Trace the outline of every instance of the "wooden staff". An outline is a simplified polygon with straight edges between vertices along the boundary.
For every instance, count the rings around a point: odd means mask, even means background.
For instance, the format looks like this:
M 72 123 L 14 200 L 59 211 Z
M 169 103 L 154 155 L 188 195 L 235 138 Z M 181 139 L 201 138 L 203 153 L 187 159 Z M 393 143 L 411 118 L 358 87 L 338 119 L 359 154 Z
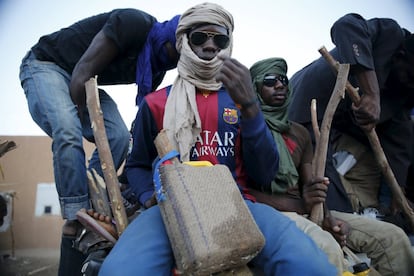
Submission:
M 159 156 L 161 158 L 168 153 L 174 149 L 168 138 L 167 133 L 165 129 L 162 129 L 158 134 L 155 139 L 154 142 L 155 145 Z M 170 160 L 170 161 L 174 163 L 180 163 L 179 159 L 175 157 Z
M 347 68 L 343 69 L 347 71 L 338 73 L 338 77 L 341 73 L 342 74 L 340 86 L 341 86 L 339 90 L 334 90 L 334 93 L 331 97 L 332 100 L 328 103 L 327 109 L 334 111 L 332 112 L 326 112 L 324 116 L 324 120 L 327 116 L 332 118 L 326 118 L 326 121 L 332 121 L 333 114 L 336 109 L 337 105 L 340 101 L 339 96 L 344 97 L 345 93 L 345 89 L 343 86 L 343 78 L 347 79 L 348 74 L 349 70 L 349 66 L 347 63 Z M 324 147 L 327 148 L 327 144 L 324 145 L 320 144 L 320 139 L 321 135 L 328 138 L 329 134 L 329 129 L 325 128 L 322 134 L 319 128 L 317 117 L 317 113 L 316 108 L 317 103 L 316 99 L 312 99 L 311 104 L 311 117 L 312 125 L 315 137 L 315 142 L 316 148 Z M 331 220 L 331 226 L 334 219 L 331 215 L 330 211 L 327 207 L 325 203 L 321 203 L 312 209 L 310 218 L 313 222 L 317 223 L 321 226 L 324 219 Z M 316 159 L 314 154 L 314 159 L 312 165 L 313 172 L 324 172 L 325 166 L 325 162 L 320 162 L 322 161 Z M 360 264 L 364 262 L 346 246 L 342 247 L 343 252 L 352 258 L 356 264 Z M 327 138 L 322 139 L 328 142 Z M 317 166 L 321 166 L 320 168 L 316 168 Z
M 328 144 L 329 140 L 329 134 L 333 116 L 340 101 L 344 98 L 345 88 L 349 70 L 349 64 L 340 64 L 336 82 L 334 89 L 325 111 L 320 130 L 320 135 L 318 130 L 316 130 L 315 137 L 316 144 L 314 156 L 312 164 L 312 172 L 314 176 L 325 176 L 325 168 Z M 310 218 L 311 220 L 319 225 L 322 225 L 324 212 L 324 203 L 320 203 L 314 205 L 311 211 Z M 316 116 L 312 116 L 313 129 L 320 129 L 313 123 Z M 314 105 L 311 110 L 316 112 L 316 108 Z
M 312 126 L 314 134 L 315 139 L 315 143 L 316 145 L 319 141 L 320 135 L 320 131 L 317 118 L 317 103 L 316 99 L 312 99 L 311 102 L 311 118 Z
M 89 186 L 89 194 L 93 209 L 100 214 L 110 217 L 112 220 L 112 214 L 111 209 L 108 203 L 109 202 L 106 185 L 103 178 L 97 173 L 95 169 L 87 170 L 87 175 Z
M 414 229 L 414 213 L 408 203 L 406 198 L 393 173 L 390 167 L 379 140 L 374 128 L 369 131 L 365 131 L 375 156 L 391 190 L 393 194 L 395 200 L 398 205 L 407 216 L 409 220 L 412 229 Z M 320 54 L 324 57 L 334 70 L 336 72 L 338 72 L 339 63 L 331 56 L 329 52 L 324 46 L 319 49 Z M 360 97 L 357 89 L 352 86 L 348 81 L 346 84 L 346 91 L 356 106 L 360 101 Z
M 118 181 L 118 177 L 116 173 L 105 129 L 102 111 L 100 107 L 99 97 L 96 78 L 90 78 L 85 84 L 88 111 L 90 116 L 95 142 L 98 152 L 102 169 L 106 183 L 111 204 L 112 213 L 116 223 L 116 227 L 119 237 L 125 229 L 128 223 L 124 205 L 123 204 Z

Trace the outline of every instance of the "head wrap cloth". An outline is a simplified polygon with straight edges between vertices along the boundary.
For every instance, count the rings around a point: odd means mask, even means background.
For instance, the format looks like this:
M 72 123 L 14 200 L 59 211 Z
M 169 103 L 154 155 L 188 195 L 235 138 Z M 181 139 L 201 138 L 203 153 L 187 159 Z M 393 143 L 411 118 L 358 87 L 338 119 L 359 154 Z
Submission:
M 271 193 L 285 193 L 288 188 L 296 186 L 298 179 L 298 173 L 289 151 L 283 138 L 282 134 L 289 130 L 290 126 L 290 122 L 288 120 L 288 114 L 287 110 L 290 102 L 291 90 L 289 86 L 286 100 L 282 106 L 270 106 L 265 103 L 260 95 L 260 92 L 263 86 L 263 80 L 266 75 L 277 75 L 286 76 L 287 72 L 287 64 L 285 60 L 281 58 L 269 58 L 256 62 L 250 69 L 251 77 L 258 97 L 263 115 L 278 147 L 279 155 L 279 169 L 277 174 L 271 184 Z
M 166 42 L 170 42 L 172 47 L 174 47 L 176 43 L 176 38 L 175 33 L 180 16 L 176 15 L 170 20 L 162 22 L 155 22 L 147 36 L 147 38 L 142 50 L 139 54 L 137 59 L 136 78 L 136 83 L 138 86 L 138 91 L 136 99 L 136 103 L 138 106 L 146 95 L 155 89 L 154 85 L 159 85 L 154 83 L 153 82 L 153 77 L 158 74 L 165 74 L 165 71 L 175 68 L 178 60 L 171 60 L 164 46 Z
M 204 90 L 215 91 L 219 90 L 222 86 L 222 82 L 218 82 L 214 79 L 221 67 L 222 61 L 216 57 L 211 60 L 202 60 L 193 52 L 189 44 L 187 36 L 188 31 L 192 28 L 202 25 L 210 24 L 223 26 L 228 29 L 228 34 L 230 38 L 230 43 L 228 48 L 221 50 L 221 52 L 230 57 L 232 49 L 232 34 L 234 27 L 233 16 L 219 5 L 211 3 L 203 3 L 190 8 L 181 15 L 177 28 L 176 37 L 176 47 L 180 57 L 177 66 L 178 75 L 175 80 L 172 87 L 166 104 L 163 123 L 163 126 L 166 131 L 170 141 L 174 148 L 178 149 L 182 161 L 188 161 L 190 152 L 201 130 L 201 123 L 196 103 L 196 96 L 195 98 L 196 87 Z

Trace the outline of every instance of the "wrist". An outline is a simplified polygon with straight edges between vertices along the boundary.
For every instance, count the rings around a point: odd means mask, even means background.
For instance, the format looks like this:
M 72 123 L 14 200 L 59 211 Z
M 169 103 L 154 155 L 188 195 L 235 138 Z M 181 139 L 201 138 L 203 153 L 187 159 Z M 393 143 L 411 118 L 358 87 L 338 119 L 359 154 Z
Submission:
M 245 110 L 251 107 L 252 106 L 257 105 L 258 101 L 257 97 L 252 99 L 246 102 L 242 103 L 238 105 L 239 107 L 239 109 L 243 110 L 243 109 Z

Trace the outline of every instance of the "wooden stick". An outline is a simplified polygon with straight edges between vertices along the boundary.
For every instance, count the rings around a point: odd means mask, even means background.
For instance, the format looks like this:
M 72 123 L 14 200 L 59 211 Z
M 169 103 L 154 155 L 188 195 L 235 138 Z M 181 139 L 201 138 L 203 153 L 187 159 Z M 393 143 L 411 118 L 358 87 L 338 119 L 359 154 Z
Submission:
M 313 174 L 317 170 L 315 166 L 316 162 L 317 164 L 316 158 L 318 155 L 316 154 L 316 150 L 319 146 L 320 138 L 321 132 L 320 134 L 320 129 L 318 123 L 317 116 L 316 103 L 316 99 L 312 99 L 311 104 L 311 118 L 315 141 L 315 152 L 313 156 L 312 165 L 312 172 Z M 318 224 L 319 226 L 322 224 L 323 220 L 323 215 L 324 211 L 323 208 L 323 204 L 318 204 L 313 206 L 310 215 L 310 219 L 314 222 Z
M 172 145 L 169 140 L 165 129 L 162 129 L 158 134 L 155 139 L 154 142 L 155 145 L 159 156 L 161 158 L 168 153 L 174 149 L 172 146 Z M 176 157 L 171 159 L 172 162 L 179 162 L 178 157 L 177 159 Z
M 311 102 L 311 119 L 312 127 L 314 134 L 314 139 L 315 141 L 314 146 L 315 144 L 314 148 L 315 150 L 318 146 L 319 148 L 320 134 L 320 130 L 318 121 L 317 116 L 317 101 L 316 99 L 312 99 Z M 315 165 L 316 161 L 315 160 L 316 154 L 313 154 L 312 167 L 312 174 L 315 170 L 316 172 Z
M 346 254 L 352 258 L 355 263 L 362 263 L 362 261 L 356 254 L 351 251 L 348 247 L 344 246 L 342 249 L 344 252 Z
M 103 215 L 108 216 L 112 219 L 112 214 L 111 209 L 108 203 L 109 201 L 107 193 L 106 185 L 104 181 L 101 176 L 97 173 L 95 169 L 92 169 L 92 172 L 88 170 L 87 174 L 89 186 L 89 193 L 92 204 L 93 209 L 97 211 L 98 213 Z
M 320 137 L 320 131 L 317 118 L 317 101 L 316 99 L 312 99 L 311 102 L 311 116 L 312 126 L 315 138 L 315 143 L 316 145 L 319 141 Z
M 106 183 L 110 200 L 111 200 L 111 207 L 113 215 L 115 219 L 118 235 L 120 236 L 125 229 L 128 223 L 127 218 L 120 191 L 117 174 L 116 173 L 106 133 L 104 124 L 102 111 L 100 107 L 99 97 L 96 78 L 92 78 L 85 83 L 87 103 L 89 113 L 96 145 L 98 151 L 102 169 Z
M 312 99 L 311 104 L 311 119 L 315 140 L 315 149 L 319 147 L 320 135 L 320 130 L 317 118 L 317 110 L 316 99 Z M 321 225 L 323 218 L 322 214 L 324 213 L 323 204 L 319 204 L 312 207 L 310 219 L 315 222 L 319 225 Z M 312 166 L 312 173 L 314 173 L 317 169 L 315 168 L 316 160 L 316 154 L 313 155 Z
M 349 64 L 340 64 L 336 82 L 334 89 L 324 114 L 320 131 L 320 136 L 319 141 L 316 145 L 313 163 L 312 166 L 314 176 L 325 176 L 325 168 L 328 144 L 329 140 L 329 134 L 333 116 L 339 103 L 343 98 L 345 91 L 345 87 L 348 75 L 349 69 Z M 316 204 L 312 209 L 310 216 L 311 220 L 319 225 L 321 225 L 323 221 L 323 204 Z
M 312 99 L 311 104 L 311 113 L 312 125 L 315 136 L 315 145 L 319 145 L 320 131 L 317 118 L 317 116 L 316 99 Z M 325 203 L 323 203 L 318 209 L 313 212 L 318 212 L 323 213 L 323 216 L 322 220 L 326 218 L 330 219 L 331 215 L 330 211 L 327 207 Z M 355 254 L 346 246 L 342 247 L 343 252 L 349 256 L 353 259 L 355 263 L 362 263 L 362 260 Z M 314 159 L 312 163 L 313 165 L 313 170 L 315 170 L 314 166 L 315 162 L 315 160 Z M 320 219 L 318 213 L 318 217 L 315 219 Z
M 409 204 L 390 167 L 374 128 L 369 131 L 365 131 L 375 156 L 378 162 L 383 174 L 386 179 L 389 186 L 398 205 L 407 216 L 409 220 L 412 230 L 414 230 L 414 213 Z M 320 54 L 325 58 L 334 70 L 337 73 L 339 63 L 332 57 L 325 47 L 321 47 L 319 50 Z M 358 90 L 352 86 L 348 81 L 346 85 L 346 90 L 348 94 L 354 103 L 358 105 L 360 101 Z

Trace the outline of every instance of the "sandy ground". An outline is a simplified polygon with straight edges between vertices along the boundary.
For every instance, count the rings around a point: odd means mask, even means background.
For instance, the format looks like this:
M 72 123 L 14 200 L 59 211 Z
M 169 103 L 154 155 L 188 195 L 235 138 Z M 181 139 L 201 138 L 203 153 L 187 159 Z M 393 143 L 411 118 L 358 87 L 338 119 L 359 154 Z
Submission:
M 24 276 L 28 275 L 45 276 L 55 276 L 57 275 L 59 259 L 59 250 L 55 249 L 32 249 L 28 250 L 16 250 L 13 258 L 12 252 L 8 251 L 1 251 L 0 264 L 0 275 L 5 276 Z

